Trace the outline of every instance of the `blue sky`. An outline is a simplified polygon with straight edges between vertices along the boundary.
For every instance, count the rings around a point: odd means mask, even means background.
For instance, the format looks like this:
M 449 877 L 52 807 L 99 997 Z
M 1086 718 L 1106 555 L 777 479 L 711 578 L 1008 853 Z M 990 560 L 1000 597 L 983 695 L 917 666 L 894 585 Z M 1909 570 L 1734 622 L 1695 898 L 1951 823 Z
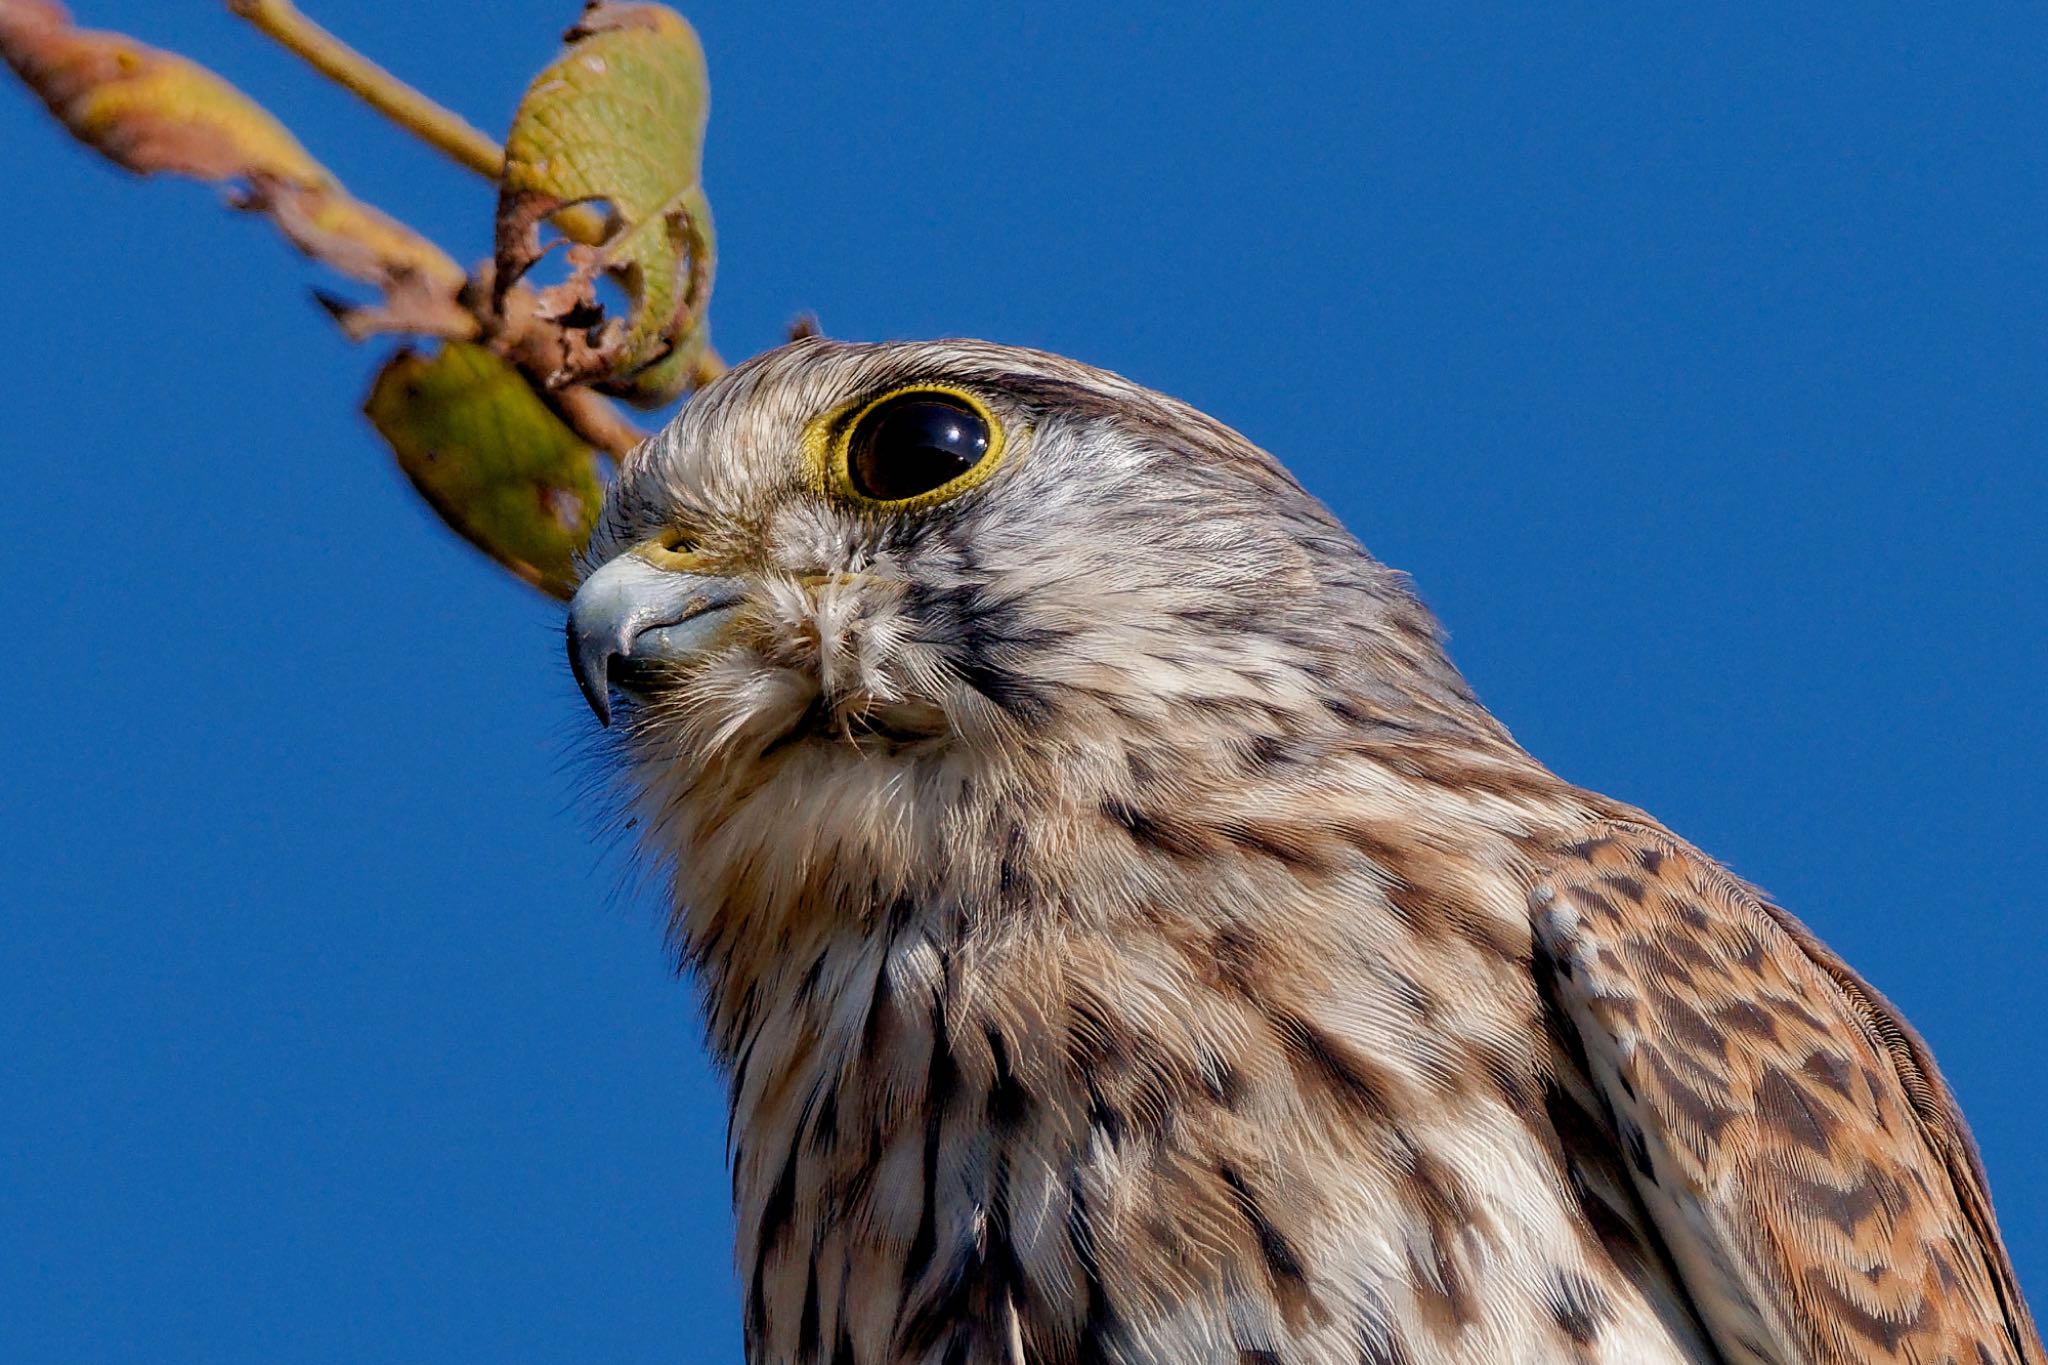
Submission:
M 1458 661 L 1526 745 L 1567 776 L 1646 806 L 1784 900 L 1892 996 L 1931 1039 L 1977 1130 L 2023 1281 L 2048 1293 L 2048 1161 L 2042 1147 L 2048 887 L 2048 532 L 2048 17 L 2032 5 L 1622 7 L 748 4 L 695 5 L 715 81 L 707 177 L 723 240 L 714 325 L 728 356 L 761 350 L 805 307 L 840 337 L 975 335 L 1062 350 L 1195 401 L 1279 454 L 1446 617 Z M 557 609 L 492 570 L 414 504 L 354 410 L 372 367 L 305 299 L 315 273 L 197 187 L 134 182 L 85 156 L 15 90 L 0 91 L 9 211 L 0 293 L 10 304 L 0 527 L 0 1215 L 0 1356 L 10 1360 L 739 1360 L 719 1091 L 648 904 L 577 806 L 584 713 L 560 656 Z M 278 105 L 344 180 L 473 259 L 487 248 L 487 189 L 398 138 L 201 0 L 80 0 L 81 17 L 192 52 Z M 576 6 L 527 0 L 436 6 L 365 0 L 309 7 L 488 128 L 498 128 Z

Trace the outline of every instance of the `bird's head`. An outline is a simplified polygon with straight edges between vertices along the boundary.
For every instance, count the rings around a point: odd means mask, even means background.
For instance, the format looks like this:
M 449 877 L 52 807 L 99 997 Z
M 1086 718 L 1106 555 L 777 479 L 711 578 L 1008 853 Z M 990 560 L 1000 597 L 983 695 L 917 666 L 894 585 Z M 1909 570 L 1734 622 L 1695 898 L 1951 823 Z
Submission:
M 661 849 L 685 859 L 741 826 L 778 828 L 788 863 L 848 855 L 847 839 L 890 844 L 912 862 L 951 820 L 990 821 L 1008 796 L 1096 812 L 1155 778 L 1185 787 L 1199 771 L 1229 781 L 1357 727 L 1489 726 L 1438 649 L 1435 627 L 1397 575 L 1377 564 L 1275 461 L 1214 419 L 1121 378 L 1056 356 L 975 342 L 855 345 L 810 338 L 742 364 L 697 395 L 671 426 L 628 459 L 593 542 L 569 623 L 571 661 L 595 713 L 618 724 L 642 823 L 658 827 Z

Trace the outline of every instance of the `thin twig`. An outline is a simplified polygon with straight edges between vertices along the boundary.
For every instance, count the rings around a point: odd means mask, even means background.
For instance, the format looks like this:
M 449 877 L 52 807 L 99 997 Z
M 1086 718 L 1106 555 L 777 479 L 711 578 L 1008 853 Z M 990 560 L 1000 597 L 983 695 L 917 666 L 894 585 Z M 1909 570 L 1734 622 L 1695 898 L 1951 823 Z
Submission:
M 496 182 L 503 163 L 503 150 L 486 134 L 374 63 L 301 13 L 289 0 L 227 0 L 228 8 L 339 85 L 456 162 Z
M 699 350 L 693 369 L 690 391 L 701 388 L 722 376 L 730 368 L 717 351 L 708 345 Z
M 553 392 L 549 397 L 558 414 L 572 431 L 585 442 L 608 453 L 617 464 L 648 435 L 625 417 L 613 403 L 587 388 L 570 387 Z

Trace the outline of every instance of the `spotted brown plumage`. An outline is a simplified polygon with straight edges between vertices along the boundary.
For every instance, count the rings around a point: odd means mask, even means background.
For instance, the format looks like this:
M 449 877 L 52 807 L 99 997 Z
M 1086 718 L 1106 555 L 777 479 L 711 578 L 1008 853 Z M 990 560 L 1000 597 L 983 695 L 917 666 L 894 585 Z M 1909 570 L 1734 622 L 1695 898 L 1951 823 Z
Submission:
M 569 626 L 580 681 L 612 730 L 627 814 L 671 885 L 676 937 L 702 988 L 714 1050 L 729 1071 L 745 1341 L 753 1365 L 1324 1365 L 1934 1361 L 2042 1363 L 1966 1134 L 1922 1047 L 1874 994 L 1800 928 L 1639 813 L 1548 773 L 1472 697 L 1415 597 L 1261 450 L 1186 406 L 1071 360 L 968 341 L 859 347 L 808 339 L 734 369 L 629 461 L 608 503 Z
M 1883 1000 L 1793 920 L 1659 828 L 1616 822 L 1560 848 L 1532 893 L 1540 955 L 1628 1147 L 1641 1153 L 1638 1187 L 1703 1319 L 1730 1361 L 2034 1361 L 2040 1358 L 2031 1318 L 1999 1241 L 1983 1172 L 1961 1117 L 1923 1045 Z

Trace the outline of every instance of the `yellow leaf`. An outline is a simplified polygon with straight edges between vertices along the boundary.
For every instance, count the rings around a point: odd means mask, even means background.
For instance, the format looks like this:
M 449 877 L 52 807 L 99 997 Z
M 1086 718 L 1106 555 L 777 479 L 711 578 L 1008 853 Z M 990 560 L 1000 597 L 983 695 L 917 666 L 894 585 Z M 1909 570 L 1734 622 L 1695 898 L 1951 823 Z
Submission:
M 715 254 L 709 208 L 700 183 L 701 150 L 708 109 L 708 77 L 697 35 L 679 15 L 657 4 L 590 4 L 562 56 L 537 76 L 520 102 L 507 141 L 496 228 L 496 292 L 501 309 L 510 289 L 543 253 L 540 224 L 570 204 L 601 206 L 608 212 L 601 241 L 568 246 L 569 279 L 537 292 L 531 309 L 534 320 L 553 329 L 554 386 L 584 383 L 650 406 L 683 392 L 698 372 Z M 606 276 L 618 283 L 632 303 L 625 317 L 608 316 L 596 286 Z
M 363 410 L 393 450 L 402 471 L 446 523 L 513 573 L 551 595 L 566 600 L 575 588 L 574 557 L 588 539 L 603 497 L 594 453 L 553 413 L 516 369 L 485 347 L 455 341 L 434 353 L 400 350 L 378 372 Z
M 353 199 L 276 118 L 222 78 L 196 63 L 117 33 L 76 29 L 55 0 L 0 0 L 0 59 L 4 59 L 75 137 L 126 169 L 141 174 L 168 172 L 217 183 L 237 183 L 245 187 L 239 206 L 268 214 L 298 249 L 354 278 L 380 286 L 390 297 L 391 311 L 422 322 L 428 330 L 473 331 L 475 321 L 453 302 L 467 275 L 442 249 L 374 208 Z

